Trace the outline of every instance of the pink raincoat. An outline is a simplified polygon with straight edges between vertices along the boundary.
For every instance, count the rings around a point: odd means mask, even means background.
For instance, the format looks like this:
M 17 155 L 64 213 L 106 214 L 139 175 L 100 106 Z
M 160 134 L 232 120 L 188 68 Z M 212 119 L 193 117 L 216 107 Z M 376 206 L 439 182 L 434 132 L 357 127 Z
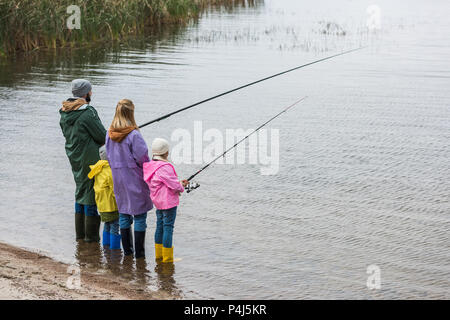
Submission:
M 143 172 L 144 180 L 148 185 L 150 189 L 150 198 L 157 209 L 164 210 L 178 206 L 179 202 L 179 193 L 183 192 L 184 188 L 179 181 L 174 166 L 168 162 L 151 160 L 153 161 L 143 163 Z

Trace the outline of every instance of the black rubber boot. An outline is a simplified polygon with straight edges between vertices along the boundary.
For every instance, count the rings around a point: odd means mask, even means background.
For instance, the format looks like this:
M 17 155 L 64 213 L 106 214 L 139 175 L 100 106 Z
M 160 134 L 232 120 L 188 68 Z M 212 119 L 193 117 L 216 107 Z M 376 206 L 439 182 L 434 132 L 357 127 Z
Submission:
M 99 216 L 86 216 L 85 225 L 85 236 L 84 241 L 87 242 L 98 242 L 100 239 L 99 233 L 101 217 Z
M 124 251 L 124 255 L 126 256 L 134 254 L 133 253 L 133 241 L 132 237 L 131 228 L 126 228 L 128 229 L 120 229 L 121 238 L 122 242 L 122 246 Z
M 76 236 L 76 240 L 83 239 L 85 238 L 85 214 L 83 213 L 75 213 L 75 226 Z
M 138 258 L 145 257 L 145 231 L 134 231 L 135 241 L 135 258 Z

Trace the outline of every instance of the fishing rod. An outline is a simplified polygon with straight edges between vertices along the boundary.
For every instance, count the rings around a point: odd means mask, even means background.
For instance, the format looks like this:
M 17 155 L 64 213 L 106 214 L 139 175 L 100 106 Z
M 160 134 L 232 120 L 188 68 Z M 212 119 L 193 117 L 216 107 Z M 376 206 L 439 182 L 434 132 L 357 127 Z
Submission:
M 239 90 L 270 79 L 293 71 L 330 59 L 356 51 L 361 49 L 366 48 L 365 46 L 357 48 L 346 51 L 330 56 L 305 64 L 284 71 L 252 82 L 233 89 L 227 91 L 214 96 L 195 103 L 162 116 L 145 123 L 139 126 L 139 128 L 142 128 L 153 123 L 160 121 L 178 113 L 189 109 L 212 100 L 223 96 Z
M 226 153 L 227 153 L 249 137 L 253 134 L 278 117 L 282 114 L 288 111 L 288 110 L 307 98 L 307 96 L 305 96 L 287 107 L 267 121 L 262 124 L 257 128 L 246 136 L 237 142 L 232 146 L 225 151 L 220 155 L 208 163 L 187 179 L 185 179 L 189 182 L 185 189 L 188 193 L 200 187 L 200 184 L 196 183 L 191 183 L 190 181 L 204 170 L 207 168 L 216 161 L 222 157 L 224 157 Z

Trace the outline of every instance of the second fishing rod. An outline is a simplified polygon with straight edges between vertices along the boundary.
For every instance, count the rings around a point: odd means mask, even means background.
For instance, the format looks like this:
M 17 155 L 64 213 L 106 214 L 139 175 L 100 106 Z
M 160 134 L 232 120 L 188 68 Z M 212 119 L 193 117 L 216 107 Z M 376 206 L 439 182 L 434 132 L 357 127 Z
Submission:
M 282 75 L 305 67 L 322 62 L 323 61 L 327 60 L 366 48 L 367 47 L 360 47 L 346 51 L 326 57 L 289 69 L 267 77 L 263 78 L 241 86 L 235 88 L 224 92 L 203 100 L 190 105 L 179 109 L 157 118 L 147 122 L 139 126 L 139 128 L 142 128 L 153 123 L 160 121 L 178 113 L 185 111 L 199 105 L 218 98 L 231 93 L 245 88 L 256 84 Z
M 285 108 L 281 111 L 259 126 L 254 130 L 243 138 L 235 143 L 235 144 L 226 150 L 221 154 L 208 163 L 196 172 L 186 179 L 189 183 L 184 189 L 189 193 L 201 186 L 195 182 L 191 182 L 193 178 L 194 178 L 214 163 L 219 159 L 223 157 L 230 151 L 236 147 L 241 143 L 247 139 L 253 134 L 257 132 L 262 128 L 275 119 L 293 107 L 307 98 L 307 95 Z

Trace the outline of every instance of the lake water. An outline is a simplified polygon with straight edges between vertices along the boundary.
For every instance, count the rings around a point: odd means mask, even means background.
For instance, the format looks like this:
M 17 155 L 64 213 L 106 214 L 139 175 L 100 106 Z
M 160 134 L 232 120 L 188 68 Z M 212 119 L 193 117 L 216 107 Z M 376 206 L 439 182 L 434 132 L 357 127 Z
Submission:
M 181 298 L 370 299 L 450 298 L 450 181 L 450 129 L 450 26 L 448 1 L 323 1 L 269 0 L 231 10 L 211 10 L 196 23 L 125 44 L 56 52 L 43 51 L 19 57 L 0 66 L 0 147 L 0 241 L 42 251 L 60 260 L 109 272 L 128 281 Z M 111 123 L 117 101 L 128 97 L 135 102 L 137 123 L 142 123 L 189 104 L 265 76 L 362 45 L 368 48 L 313 65 L 217 99 L 142 129 L 142 133 L 148 144 L 157 136 L 169 139 L 177 129 L 185 129 L 194 135 L 194 123 L 201 123 L 203 130 L 253 129 L 291 103 L 305 95 L 309 98 L 271 123 L 268 132 L 279 129 L 279 172 L 273 175 L 261 175 L 259 165 L 213 165 L 196 178 L 201 188 L 181 197 L 174 235 L 175 256 L 182 258 L 172 269 L 160 269 L 153 261 L 154 210 L 148 214 L 147 265 L 136 265 L 105 253 L 96 245 L 77 244 L 74 240 L 73 204 L 74 184 L 60 128 L 58 111 L 62 101 L 70 96 L 70 80 L 79 77 L 90 79 L 94 85 L 92 102 L 106 127 Z M 368 6 L 376 3 L 381 11 L 380 30 L 367 30 Z M 202 166 L 198 163 L 176 165 L 179 177 L 188 177 Z M 381 288 L 370 290 L 366 284 L 378 274 Z M 379 273 L 367 274 L 374 267 Z

